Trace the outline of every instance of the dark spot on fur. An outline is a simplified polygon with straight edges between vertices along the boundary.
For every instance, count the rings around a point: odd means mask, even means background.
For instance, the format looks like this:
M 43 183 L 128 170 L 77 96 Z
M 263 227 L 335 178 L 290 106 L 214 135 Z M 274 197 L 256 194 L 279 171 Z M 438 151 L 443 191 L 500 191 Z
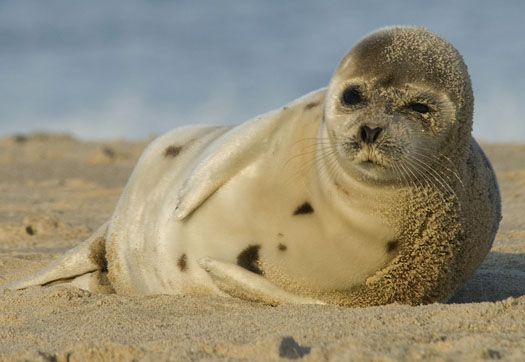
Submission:
M 399 244 L 400 243 L 396 240 L 392 240 L 394 241 L 389 241 L 386 246 L 387 252 L 389 253 L 394 251 L 398 248 Z
M 35 232 L 33 228 L 32 229 L 32 225 L 31 227 L 30 225 L 26 227 L 25 230 L 27 234 L 31 235 L 31 236 L 35 234 Z
M 285 251 L 287 250 L 287 246 L 281 243 L 279 243 L 278 248 L 280 251 Z
M 250 245 L 239 254 L 237 258 L 237 264 L 242 267 L 252 272 L 257 274 L 262 275 L 263 273 L 259 266 L 259 255 L 260 245 Z
M 284 234 L 280 232 L 277 234 L 279 237 L 283 237 L 284 235 Z
M 301 358 L 310 353 L 312 347 L 305 346 L 301 346 L 295 341 L 293 337 L 283 337 L 281 343 L 279 347 L 279 356 L 283 358 L 292 359 L 296 359 Z
M 312 207 L 309 202 L 304 202 L 303 204 L 297 207 L 293 214 L 294 215 L 306 214 L 310 214 L 314 212 L 313 208 Z
M 178 266 L 181 272 L 183 272 L 187 271 L 188 268 L 187 263 L 187 257 L 185 253 L 183 254 L 182 254 L 180 258 L 179 258 L 177 262 L 177 266 Z
M 309 110 L 319 105 L 320 103 L 320 101 L 314 101 L 316 102 L 311 102 L 307 104 L 304 108 L 304 110 Z
M 182 149 L 182 147 L 180 146 L 170 146 L 165 149 L 164 154 L 165 157 L 169 157 L 173 158 L 177 156 L 180 152 Z
M 103 236 L 99 237 L 91 244 L 90 249 L 89 259 L 99 267 L 99 270 L 107 271 L 107 262 L 105 245 L 106 241 Z

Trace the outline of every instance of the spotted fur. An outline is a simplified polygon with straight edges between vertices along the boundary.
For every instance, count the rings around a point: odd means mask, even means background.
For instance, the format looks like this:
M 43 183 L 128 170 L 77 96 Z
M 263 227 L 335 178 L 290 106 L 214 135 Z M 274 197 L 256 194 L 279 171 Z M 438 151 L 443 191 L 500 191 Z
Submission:
M 164 152 L 164 157 L 169 158 L 175 158 L 181 152 L 182 148 L 182 146 L 175 146 L 171 145 L 166 148 Z
M 236 126 L 183 127 L 157 138 L 142 155 L 110 220 L 85 242 L 37 274 L 12 283 L 6 287 L 20 289 L 33 285 L 43 285 L 75 275 L 72 284 L 92 291 L 95 273 L 104 272 L 103 252 L 107 255 L 108 279 L 119 295 L 207 293 L 232 296 L 274 305 L 281 303 L 329 303 L 351 306 L 367 306 L 392 303 L 419 304 L 446 301 L 476 269 L 490 249 L 501 215 L 499 192 L 494 173 L 471 134 L 473 98 L 467 69 L 459 53 L 446 41 L 422 28 L 394 27 L 375 32 L 356 45 L 341 62 L 327 88 L 313 92 L 286 105 Z M 362 103 L 343 102 L 345 91 L 349 86 L 360 88 Z M 377 143 L 365 143 L 362 130 L 383 129 Z M 434 111 L 419 115 L 406 107 L 414 102 L 427 103 Z M 361 136 L 359 147 L 348 147 L 347 142 Z M 35 224 L 25 232 L 39 234 Z M 99 247 L 100 238 L 106 238 L 105 249 Z
M 261 247 L 260 245 L 251 245 L 246 248 L 238 255 L 237 260 L 237 264 L 243 268 L 257 274 L 262 275 L 263 271 L 260 269 L 259 262 L 259 251 Z
M 399 244 L 398 240 L 394 240 L 387 243 L 386 248 L 387 252 L 390 253 L 398 249 Z
M 306 214 L 310 214 L 314 212 L 314 210 L 310 203 L 308 202 L 304 202 L 304 203 L 297 207 L 294 212 L 293 215 L 299 215 Z
M 187 259 L 187 257 L 185 253 L 181 255 L 181 256 L 177 261 L 177 265 L 182 273 L 188 270 Z

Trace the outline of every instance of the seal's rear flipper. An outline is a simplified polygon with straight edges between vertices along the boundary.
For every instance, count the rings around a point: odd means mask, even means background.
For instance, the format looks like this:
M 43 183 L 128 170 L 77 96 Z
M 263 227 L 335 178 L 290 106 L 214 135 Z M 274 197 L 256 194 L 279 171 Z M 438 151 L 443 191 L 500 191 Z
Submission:
M 321 301 L 296 295 L 282 289 L 267 279 L 261 276 L 236 265 L 222 262 L 212 258 L 203 258 L 198 261 L 201 267 L 206 270 L 211 279 L 218 288 L 231 296 L 243 299 L 271 305 L 288 304 L 326 304 Z
M 0 290 L 5 289 L 11 289 L 15 290 L 22 289 L 32 286 L 65 283 L 70 283 L 80 288 L 95 292 L 101 292 L 106 293 L 111 292 L 111 286 L 105 277 L 106 273 L 105 246 L 105 237 L 109 222 L 107 222 L 94 233 L 85 241 L 76 247 L 68 251 L 58 259 L 54 261 L 47 267 L 33 274 L 27 275 L 22 278 L 7 285 L 0 287 Z
M 66 283 L 79 288 L 85 290 L 92 292 L 104 294 L 109 294 L 116 293 L 112 286 L 107 277 L 107 272 L 105 271 L 97 270 L 92 272 L 86 273 L 71 279 L 62 279 L 51 282 L 45 285 L 65 284 Z

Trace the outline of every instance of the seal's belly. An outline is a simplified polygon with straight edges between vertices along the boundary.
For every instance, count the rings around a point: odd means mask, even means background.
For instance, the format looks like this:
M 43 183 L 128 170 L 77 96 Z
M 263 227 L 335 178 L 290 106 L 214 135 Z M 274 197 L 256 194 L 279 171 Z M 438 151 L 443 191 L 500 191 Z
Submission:
M 186 255 L 187 272 L 205 284 L 208 277 L 201 272 L 196 261 L 201 258 L 210 257 L 226 262 L 237 264 L 263 276 L 284 288 L 298 292 L 304 289 L 325 290 L 349 288 L 364 282 L 366 278 L 385 266 L 393 255 L 388 252 L 387 243 L 393 239 L 393 232 L 374 217 L 367 214 L 366 210 L 355 211 L 354 215 L 338 215 L 329 205 L 309 195 L 310 191 L 304 183 L 289 184 L 295 180 L 282 174 L 282 169 L 268 172 L 269 168 L 254 165 L 238 175 L 218 191 L 183 224 L 174 221 L 172 226 L 177 246 L 173 250 L 172 260 Z M 188 288 L 196 284 L 194 279 L 184 276 Z M 266 170 L 264 175 L 258 172 L 259 168 Z M 191 274 L 190 268 L 196 269 L 196 273 Z

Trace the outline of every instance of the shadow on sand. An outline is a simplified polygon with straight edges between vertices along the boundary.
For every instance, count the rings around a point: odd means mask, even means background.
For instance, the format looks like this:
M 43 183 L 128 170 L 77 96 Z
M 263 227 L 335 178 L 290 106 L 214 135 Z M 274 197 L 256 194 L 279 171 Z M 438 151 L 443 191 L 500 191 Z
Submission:
M 525 295 L 525 253 L 512 253 L 490 252 L 484 262 L 471 278 L 456 294 L 448 303 L 464 303 L 491 302 L 503 300 L 509 297 L 519 297 Z

